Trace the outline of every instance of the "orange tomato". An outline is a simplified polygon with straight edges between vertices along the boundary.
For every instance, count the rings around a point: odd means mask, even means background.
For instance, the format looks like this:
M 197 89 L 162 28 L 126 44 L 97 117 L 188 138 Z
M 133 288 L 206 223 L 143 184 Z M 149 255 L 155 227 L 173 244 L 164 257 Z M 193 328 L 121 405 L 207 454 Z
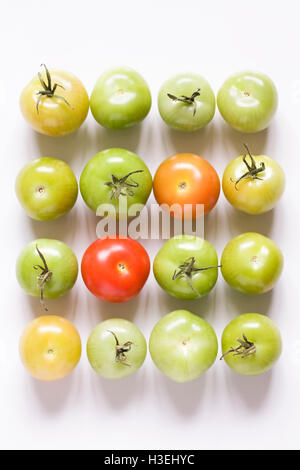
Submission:
M 194 219 L 198 216 L 196 211 L 197 205 L 204 205 L 204 214 L 209 213 L 215 205 L 218 199 L 220 191 L 220 181 L 218 175 L 212 165 L 203 158 L 195 154 L 187 153 L 181 153 L 168 158 L 159 166 L 154 177 L 153 188 L 156 200 L 163 208 L 167 210 L 166 206 L 178 205 L 171 213 L 174 217 L 183 218 L 184 205 L 191 204 L 191 217 Z
M 80 337 L 76 329 L 71 322 L 59 316 L 47 316 L 39 317 L 27 325 L 21 337 L 19 346 L 21 359 L 25 367 L 32 376 L 40 380 L 47 381 L 52 381 L 60 379 L 64 377 L 72 371 L 79 361 L 81 354 L 81 342 Z

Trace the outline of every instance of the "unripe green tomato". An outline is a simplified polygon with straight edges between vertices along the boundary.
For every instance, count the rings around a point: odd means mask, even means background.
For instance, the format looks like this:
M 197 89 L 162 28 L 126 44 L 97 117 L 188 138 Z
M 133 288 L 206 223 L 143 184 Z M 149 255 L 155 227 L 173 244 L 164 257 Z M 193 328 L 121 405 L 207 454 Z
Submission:
M 222 335 L 222 349 L 223 357 L 228 366 L 236 372 L 243 375 L 250 376 L 263 374 L 273 366 L 281 354 L 282 345 L 280 331 L 273 321 L 264 315 L 253 313 L 248 313 L 239 316 L 232 320 L 225 328 Z
M 141 158 L 134 153 L 124 149 L 116 148 L 110 148 L 100 152 L 90 159 L 83 171 L 80 178 L 80 189 L 83 199 L 90 209 L 97 213 L 99 206 L 103 204 L 107 204 L 112 205 L 117 215 L 119 214 L 119 209 L 123 210 L 123 206 L 119 207 L 122 199 L 125 204 L 126 214 L 134 204 L 138 204 L 142 206 L 146 203 L 151 192 L 152 186 L 152 177 L 148 168 Z
M 43 157 L 34 160 L 23 167 L 17 177 L 15 185 L 16 194 L 20 203 L 28 215 L 35 220 L 46 221 L 57 219 L 72 209 L 76 201 L 78 193 L 78 186 L 76 178 L 71 168 L 63 161 L 55 158 L 47 157 Z
M 21 287 L 30 295 L 36 297 L 40 297 L 47 299 L 53 299 L 63 295 L 72 288 L 76 281 L 78 273 L 78 264 L 76 256 L 70 247 L 61 241 L 53 239 L 38 239 L 31 242 L 23 248 L 17 259 L 16 266 L 16 271 L 17 279 Z M 41 296 L 41 289 L 43 286 L 43 295 Z M 43 278 L 44 282 L 42 287 Z
M 249 154 L 239 156 L 232 160 L 226 167 L 223 175 L 222 184 L 223 191 L 226 198 L 235 208 L 249 214 L 261 214 L 273 209 L 283 193 L 285 185 L 285 175 L 280 165 L 273 159 L 264 155 L 253 155 Z
M 142 365 L 145 359 L 147 351 L 147 345 L 144 336 L 136 325 L 126 319 L 113 318 L 105 321 L 97 325 L 90 334 L 87 344 L 87 353 L 89 361 L 92 367 L 99 376 L 108 379 L 119 379 L 130 375 L 139 369 Z
M 215 285 L 218 277 L 218 259 L 217 254 L 213 246 L 207 241 L 199 237 L 194 237 L 187 235 L 183 235 L 178 237 L 174 237 L 166 241 L 155 257 L 153 264 L 153 271 L 156 280 L 161 287 L 172 296 L 182 299 L 197 299 L 209 293 Z
M 158 106 L 160 114 L 166 124 L 175 129 L 186 131 L 194 131 L 202 128 L 208 124 L 213 118 L 215 111 L 215 96 L 213 91 L 206 79 L 199 75 L 191 73 L 182 73 L 171 78 L 166 81 L 159 90 L 158 99 Z
M 160 371 L 164 373 L 169 378 L 177 382 L 188 382 L 196 379 L 209 369 L 215 361 L 218 349 L 218 344 L 216 335 L 214 330 L 208 322 L 194 314 L 186 310 L 176 310 L 166 315 L 157 322 L 152 331 L 149 342 L 149 350 L 153 361 Z
M 241 234 L 233 238 L 224 248 L 221 259 L 221 271 L 225 280 L 230 286 L 239 291 L 248 294 L 261 294 L 267 292 L 273 288 L 277 281 L 283 269 L 283 256 L 281 250 L 273 240 L 260 234 L 251 232 Z
M 89 108 L 89 97 L 83 85 L 79 79 L 71 73 L 62 70 L 52 69 L 48 70 L 46 66 L 42 64 L 43 70 L 38 74 L 26 85 L 21 94 L 20 99 L 20 108 L 25 119 L 36 132 L 54 137 L 63 137 L 76 131 L 83 123 L 87 116 Z
M 149 88 L 146 82 L 140 74 L 131 68 L 125 67 L 118 67 L 107 70 L 98 78 L 90 98 L 90 105 L 92 113 L 96 121 L 103 126 L 110 129 L 123 129 L 134 125 L 143 120 L 149 112 L 151 107 L 151 96 Z
M 233 75 L 228 78 L 221 87 L 217 96 L 217 104 L 220 112 L 225 121 L 232 127 L 240 132 L 249 133 L 253 133 L 261 131 L 267 128 L 276 111 L 278 100 L 276 87 L 273 82 L 267 75 L 250 71 L 244 71 Z

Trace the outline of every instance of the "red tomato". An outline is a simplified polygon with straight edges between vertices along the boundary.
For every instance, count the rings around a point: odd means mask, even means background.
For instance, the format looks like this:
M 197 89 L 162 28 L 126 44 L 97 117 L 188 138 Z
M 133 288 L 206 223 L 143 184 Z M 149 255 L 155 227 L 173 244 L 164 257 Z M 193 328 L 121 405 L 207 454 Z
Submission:
M 106 301 L 113 302 L 123 302 L 128 301 L 136 296 L 140 291 L 144 285 L 148 277 L 150 270 L 150 259 L 145 249 L 137 241 L 127 237 L 108 237 L 104 239 L 98 239 L 90 245 L 84 254 L 81 265 L 81 270 L 83 279 L 88 289 L 96 296 Z
M 204 215 L 212 210 L 218 199 L 220 191 L 220 181 L 218 175 L 212 165 L 203 158 L 197 155 L 188 153 L 182 153 L 167 158 L 158 168 L 154 177 L 153 186 L 154 195 L 159 205 L 166 204 L 171 207 L 174 204 L 178 204 L 182 210 L 174 211 L 174 217 L 180 217 L 183 212 L 184 205 L 188 204 L 192 204 L 192 219 L 197 218 L 196 205 L 204 204 Z

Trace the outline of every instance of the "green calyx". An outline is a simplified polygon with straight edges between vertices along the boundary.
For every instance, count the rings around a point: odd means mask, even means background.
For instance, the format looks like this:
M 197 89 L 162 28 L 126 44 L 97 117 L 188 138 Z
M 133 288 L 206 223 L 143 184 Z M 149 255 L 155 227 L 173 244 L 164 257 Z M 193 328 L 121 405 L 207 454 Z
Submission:
M 137 170 L 129 173 L 122 178 L 118 178 L 112 174 L 111 177 L 111 181 L 103 183 L 111 189 L 110 199 L 119 199 L 120 195 L 127 196 L 134 196 L 134 189 L 139 187 L 140 184 L 129 178 L 134 174 L 143 172 L 145 170 Z
M 126 362 L 127 358 L 126 353 L 130 351 L 133 344 L 130 340 L 126 342 L 122 345 L 120 345 L 119 341 L 116 335 L 113 331 L 109 330 L 107 330 L 108 332 L 112 334 L 115 339 L 116 345 L 116 353 L 115 358 L 116 362 L 122 363 L 122 364 L 126 366 L 131 367 L 131 365 Z
M 245 143 L 244 146 L 247 152 L 247 154 L 243 156 L 243 161 L 247 167 L 247 171 L 240 177 L 235 181 L 231 178 L 231 181 L 235 183 L 235 189 L 238 190 L 237 186 L 239 182 L 245 179 L 250 178 L 254 179 L 263 180 L 264 179 L 258 176 L 259 173 L 264 171 L 265 169 L 265 163 L 261 162 L 259 166 L 257 166 L 252 155 L 249 150 L 248 146 Z M 248 156 L 250 159 L 250 164 L 248 163 L 247 158 Z
M 256 347 L 254 343 L 250 341 L 246 338 L 245 333 L 244 335 L 243 333 L 242 338 L 238 338 L 237 341 L 241 344 L 235 348 L 231 347 L 228 351 L 223 354 L 220 359 L 221 360 L 226 356 L 229 354 L 233 354 L 235 356 L 241 356 L 242 359 L 246 358 L 256 353 Z
M 37 112 L 39 115 L 39 106 L 42 98 L 45 97 L 52 98 L 56 98 L 61 100 L 71 109 L 73 109 L 66 99 L 62 96 L 55 94 L 57 87 L 64 89 L 63 85 L 62 85 L 55 83 L 54 83 L 52 87 L 52 81 L 50 73 L 45 64 L 40 64 L 45 68 L 46 76 L 46 82 L 43 78 L 40 72 L 38 74 L 39 79 L 42 87 L 43 89 L 37 92 L 38 97 L 36 105 Z
M 45 311 L 48 311 L 48 309 L 44 302 L 44 295 L 43 293 L 45 285 L 52 277 L 53 272 L 49 270 L 45 257 L 39 249 L 37 245 L 36 244 L 36 249 L 43 264 L 44 265 L 41 265 L 37 264 L 32 267 L 36 270 L 40 269 L 40 273 L 37 277 L 37 281 L 39 282 L 40 286 L 40 300 L 41 304 Z
M 167 94 L 168 97 L 172 100 L 176 102 L 178 102 L 179 101 L 189 105 L 192 105 L 194 108 L 193 112 L 193 116 L 195 116 L 197 108 L 197 106 L 195 100 L 196 97 L 200 96 L 200 92 L 201 90 L 199 87 L 195 92 L 194 91 L 190 97 L 189 97 L 185 95 L 176 96 L 172 94 L 168 93 Z
M 198 297 L 200 297 L 200 295 L 195 289 L 192 284 L 193 276 L 198 272 L 221 267 L 220 265 L 214 266 L 205 267 L 197 268 L 195 267 L 195 263 L 196 261 L 194 257 L 190 257 L 175 269 L 174 273 L 171 280 L 175 280 L 179 278 L 184 278 L 186 279 L 188 284 L 191 289 L 197 296 Z

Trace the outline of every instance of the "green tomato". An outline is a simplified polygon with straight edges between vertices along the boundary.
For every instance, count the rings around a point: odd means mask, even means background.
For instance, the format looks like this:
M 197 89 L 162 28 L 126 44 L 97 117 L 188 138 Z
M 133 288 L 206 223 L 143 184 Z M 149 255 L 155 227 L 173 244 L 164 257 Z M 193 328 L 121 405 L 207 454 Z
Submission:
M 233 75 L 226 80 L 218 92 L 217 102 L 220 113 L 226 122 L 235 129 L 241 132 L 249 133 L 253 133 L 261 131 L 268 127 L 270 121 L 276 112 L 277 106 L 277 92 L 274 84 L 270 78 L 264 74 L 245 71 Z
M 171 78 L 164 83 L 160 89 L 158 96 L 158 106 L 160 114 L 166 124 L 175 129 L 186 131 L 194 131 L 202 128 L 208 124 L 213 118 L 215 111 L 215 97 L 212 89 L 206 79 L 199 75 L 190 73 L 188 74 L 181 74 Z
M 230 162 L 225 169 L 222 181 L 222 186 L 224 194 L 228 201 L 237 209 L 250 214 L 261 214 L 273 209 L 283 193 L 285 185 L 285 176 L 281 167 L 276 161 L 269 157 L 264 155 L 252 155 L 246 145 L 247 154 L 237 157 Z
M 89 110 L 89 97 L 81 81 L 74 75 L 66 71 L 54 69 L 55 70 L 48 70 L 45 64 L 42 64 L 43 70 L 39 73 L 26 85 L 21 94 L 20 99 L 20 103 L 21 111 L 25 119 L 32 127 L 35 131 L 49 136 L 60 137 L 68 135 L 74 132 L 82 125 L 86 118 Z
M 44 298 L 51 299 L 59 297 L 63 295 L 73 287 L 77 278 L 78 272 L 78 264 L 76 256 L 69 246 L 59 240 L 49 239 L 38 239 L 31 242 L 23 248 L 17 259 L 16 268 L 16 273 L 18 281 L 22 288 L 31 296 L 40 297 L 43 307 L 47 310 L 43 300 Z
M 183 235 L 178 237 L 174 237 L 167 241 L 156 255 L 153 265 L 153 270 L 156 280 L 161 287 L 172 296 L 182 299 L 196 299 L 209 293 L 215 285 L 218 275 L 218 258 L 214 247 L 207 241 L 199 237 L 186 235 Z
M 148 168 L 142 160 L 134 153 L 124 149 L 112 148 L 100 152 L 90 159 L 82 172 L 80 180 L 80 191 L 85 202 L 95 213 L 101 204 L 108 204 L 113 205 L 117 214 L 121 213 L 119 203 L 126 203 L 128 211 L 132 205 L 136 204 L 145 205 L 152 189 L 152 177 Z
M 248 294 L 261 294 L 267 292 L 273 288 L 282 271 L 283 265 L 283 256 L 281 251 L 274 241 L 269 238 L 257 233 L 243 233 L 233 238 L 225 247 L 221 259 L 221 271 L 225 280 L 230 286 L 239 291 Z
M 210 324 L 196 315 L 186 310 L 176 310 L 164 316 L 154 327 L 151 334 L 149 342 L 149 348 L 152 359 L 158 369 L 171 379 L 177 382 L 185 382 L 195 380 L 210 368 L 215 361 L 218 350 L 218 344 L 216 334 Z
M 55 158 L 47 157 L 43 157 L 34 160 L 23 167 L 17 177 L 15 187 L 17 196 L 21 205 L 30 217 L 36 220 L 46 221 L 56 219 L 69 211 L 74 205 L 76 201 L 78 193 L 78 186 L 77 181 L 71 168 L 63 161 Z
M 229 323 L 224 330 L 222 336 L 222 354 L 228 366 L 236 372 L 243 375 L 250 376 L 259 375 L 269 370 L 274 364 L 280 356 L 282 347 L 281 336 L 279 330 L 273 321 L 263 315 L 255 313 L 249 313 L 238 316 Z
M 93 369 L 102 377 L 108 379 L 119 379 L 127 376 L 138 370 L 142 365 L 145 359 L 147 351 L 147 345 L 144 337 L 139 328 L 129 321 L 124 319 L 117 319 L 113 318 L 105 321 L 97 325 L 90 334 L 87 344 L 87 353 L 88 359 Z
M 90 105 L 92 113 L 96 121 L 103 126 L 112 129 L 123 129 L 134 125 L 143 120 L 147 115 L 151 107 L 151 96 L 149 88 L 147 84 L 141 75 L 132 69 L 125 67 L 119 67 L 108 70 L 101 75 L 97 81 L 90 98 Z

